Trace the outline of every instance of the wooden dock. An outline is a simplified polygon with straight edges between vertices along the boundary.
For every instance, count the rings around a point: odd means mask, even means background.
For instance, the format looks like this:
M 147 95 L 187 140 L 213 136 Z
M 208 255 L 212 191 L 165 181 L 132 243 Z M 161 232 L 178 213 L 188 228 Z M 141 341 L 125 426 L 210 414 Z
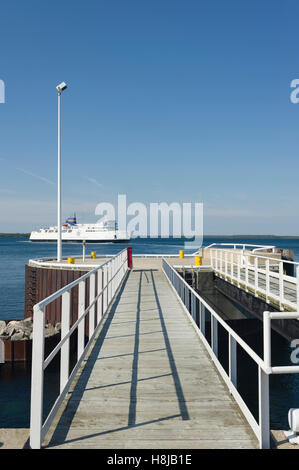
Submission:
M 42 446 L 48 448 L 108 448 L 118 449 L 161 448 L 166 449 L 219 448 L 258 448 L 258 442 L 252 430 L 219 375 L 182 306 L 160 267 L 161 262 L 136 263 L 121 287 L 94 342 L 93 346 L 49 431 Z

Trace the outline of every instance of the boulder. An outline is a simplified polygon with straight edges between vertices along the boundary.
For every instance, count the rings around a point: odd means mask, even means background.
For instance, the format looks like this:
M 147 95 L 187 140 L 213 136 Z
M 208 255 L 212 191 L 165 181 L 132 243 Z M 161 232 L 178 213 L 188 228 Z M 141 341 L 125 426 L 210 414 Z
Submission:
M 15 339 L 16 341 L 17 336 L 13 335 L 18 334 L 18 337 L 22 336 L 22 338 L 27 337 L 29 338 L 32 331 L 32 322 L 23 320 L 18 320 L 20 321 L 10 321 L 6 326 L 6 327 L 2 333 L 2 335 L 6 336 L 8 338 L 12 338 L 14 336 L 14 341 Z
M 56 334 L 56 331 L 54 326 L 50 324 L 46 324 L 45 327 L 45 333 L 44 335 L 46 338 L 52 336 Z
M 10 339 L 12 340 L 10 341 L 16 341 L 25 339 L 24 336 L 25 336 L 23 330 L 22 332 L 21 330 L 17 332 L 12 335 Z
M 6 322 L 2 320 L 0 322 L 0 336 L 3 335 L 6 328 Z
M 30 339 L 31 340 L 33 336 L 33 319 L 30 317 L 23 320 L 13 320 L 7 323 L 7 325 L 5 321 L 0 321 L 0 338 L 5 340 L 10 339 L 13 341 Z M 44 336 L 47 338 L 55 335 L 61 331 L 61 323 L 56 323 L 56 325 L 47 324 L 45 325 Z
M 16 327 L 18 323 L 18 321 L 10 321 L 6 326 L 4 333 L 5 334 L 9 336 L 12 336 L 16 331 Z

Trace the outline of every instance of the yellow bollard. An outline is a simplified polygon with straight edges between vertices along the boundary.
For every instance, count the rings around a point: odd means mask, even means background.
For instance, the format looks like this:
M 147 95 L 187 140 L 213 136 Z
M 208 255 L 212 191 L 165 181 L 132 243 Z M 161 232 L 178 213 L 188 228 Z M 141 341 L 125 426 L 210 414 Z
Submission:
M 200 256 L 195 256 L 195 266 L 201 266 L 202 264 L 202 257 Z
M 94 251 L 92 251 L 91 254 L 92 259 L 96 259 L 96 252 Z
M 68 264 L 74 264 L 75 262 L 75 258 L 71 257 L 68 257 Z
M 182 259 L 184 258 L 184 250 L 180 250 L 179 253 L 179 258 Z

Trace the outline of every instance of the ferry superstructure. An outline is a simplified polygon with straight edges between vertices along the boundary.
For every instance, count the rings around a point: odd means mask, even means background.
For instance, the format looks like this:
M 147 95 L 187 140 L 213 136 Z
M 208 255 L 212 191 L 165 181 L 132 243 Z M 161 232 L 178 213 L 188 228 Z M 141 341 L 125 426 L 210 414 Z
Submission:
M 118 230 L 117 224 L 115 221 L 107 220 L 100 223 L 80 224 L 77 223 L 76 216 L 70 217 L 62 225 L 62 242 L 76 243 L 80 243 L 84 241 L 88 243 L 100 243 L 111 242 L 115 243 L 120 242 L 126 242 L 130 241 L 130 234 L 127 232 Z M 42 228 L 37 231 L 32 231 L 30 237 L 30 241 L 35 242 L 57 242 L 57 226 L 51 226 L 46 228 Z

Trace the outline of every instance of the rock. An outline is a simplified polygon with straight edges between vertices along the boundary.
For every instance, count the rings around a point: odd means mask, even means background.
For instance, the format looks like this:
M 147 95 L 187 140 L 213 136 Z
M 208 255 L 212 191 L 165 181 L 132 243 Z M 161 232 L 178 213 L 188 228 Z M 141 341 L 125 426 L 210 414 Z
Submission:
M 12 335 L 10 339 L 12 340 L 10 341 L 16 341 L 25 339 L 24 338 L 24 332 L 20 330 L 20 331 L 17 332 Z
M 14 340 L 16 340 L 16 336 L 13 335 L 17 334 L 23 338 L 24 336 L 29 338 L 30 335 L 32 331 L 32 322 L 24 320 L 20 320 L 18 321 L 11 321 L 7 324 L 5 329 L 3 333 L 5 335 L 12 338 L 14 336 Z
M 47 324 L 45 327 L 45 332 L 44 336 L 47 337 L 48 337 L 52 336 L 56 334 L 56 331 L 54 326 L 50 324 Z
M 1 320 L 0 323 L 0 336 L 3 335 L 4 332 L 6 328 L 6 322 Z
M 30 317 L 23 320 L 14 320 L 7 323 L 7 325 L 5 321 L 0 321 L 0 338 L 5 340 L 10 339 L 13 341 L 22 340 L 32 340 L 33 336 L 33 319 Z M 61 323 L 57 322 L 55 326 L 50 324 L 45 325 L 44 335 L 46 339 L 47 338 L 55 335 L 61 331 Z
M 3 332 L 9 336 L 12 336 L 15 332 L 16 330 L 16 326 L 18 322 L 16 321 L 11 321 L 6 325 L 5 332 Z

